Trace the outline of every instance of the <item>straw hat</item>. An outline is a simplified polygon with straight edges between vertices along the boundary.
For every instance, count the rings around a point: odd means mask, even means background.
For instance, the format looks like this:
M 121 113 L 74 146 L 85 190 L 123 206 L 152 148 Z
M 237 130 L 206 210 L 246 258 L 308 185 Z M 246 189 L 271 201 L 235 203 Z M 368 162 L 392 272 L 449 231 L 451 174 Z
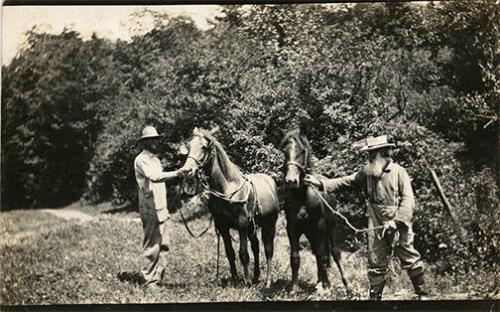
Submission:
M 395 147 L 395 144 L 387 142 L 387 135 L 381 135 L 383 136 L 373 137 L 368 137 L 365 139 L 367 144 L 360 149 L 362 151 L 369 151 L 387 147 Z
M 162 135 L 159 135 L 155 127 L 151 126 L 146 126 L 142 131 L 142 135 L 140 139 L 138 140 L 142 141 L 148 139 L 162 138 Z

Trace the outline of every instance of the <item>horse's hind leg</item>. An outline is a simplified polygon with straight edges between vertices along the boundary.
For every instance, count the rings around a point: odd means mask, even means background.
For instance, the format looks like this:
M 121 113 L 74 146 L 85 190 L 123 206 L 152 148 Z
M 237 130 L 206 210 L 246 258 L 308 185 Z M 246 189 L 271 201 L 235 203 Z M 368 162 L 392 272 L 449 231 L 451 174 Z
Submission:
M 252 282 L 254 284 L 258 283 L 260 275 L 260 271 L 259 252 L 259 242 L 256 231 L 254 231 L 250 237 L 251 246 L 254 257 L 254 270 Z
M 276 228 L 276 219 L 268 225 L 262 227 L 262 238 L 264 246 L 267 266 L 266 279 L 266 286 L 268 289 L 271 285 L 271 281 L 272 259 L 274 252 L 274 240 Z
M 350 295 L 352 294 L 347 282 L 341 263 L 341 251 L 340 249 L 336 247 L 332 247 L 332 255 L 335 262 L 339 270 L 343 284 L 344 284 L 346 291 L 348 297 L 352 296 Z
M 223 228 L 225 229 L 218 229 L 223 239 L 226 255 L 227 256 L 230 267 L 231 276 L 232 280 L 233 286 L 236 286 L 238 279 L 237 270 L 236 272 L 235 257 L 236 259 L 234 248 L 233 250 L 230 233 L 228 228 Z

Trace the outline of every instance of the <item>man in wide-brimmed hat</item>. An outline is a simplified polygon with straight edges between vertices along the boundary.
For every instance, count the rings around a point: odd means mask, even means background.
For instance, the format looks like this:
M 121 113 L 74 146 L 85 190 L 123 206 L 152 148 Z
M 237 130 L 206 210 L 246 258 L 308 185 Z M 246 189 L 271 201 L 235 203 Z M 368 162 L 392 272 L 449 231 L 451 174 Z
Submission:
M 161 285 L 166 263 L 165 260 L 165 252 L 169 250 L 167 235 L 167 231 L 169 215 L 167 209 L 167 200 L 166 187 L 164 182 L 185 175 L 188 171 L 182 169 L 170 172 L 164 172 L 160 160 L 156 155 L 162 136 L 158 134 L 157 130 L 152 126 L 148 126 L 143 129 L 141 138 L 138 140 L 143 151 L 135 158 L 134 165 L 135 175 L 138 186 L 139 204 L 139 211 L 143 226 L 144 233 L 143 248 L 144 248 L 143 259 L 142 273 L 145 280 L 145 285 L 151 288 L 156 288 Z
M 392 154 L 395 144 L 387 142 L 387 136 L 368 137 L 360 151 L 369 152 L 369 163 L 359 171 L 349 176 L 327 180 L 323 183 L 313 176 L 307 176 L 304 181 L 328 192 L 333 192 L 346 187 L 356 187 L 365 193 L 368 204 L 368 227 L 385 226 L 381 229 L 368 232 L 368 275 L 370 286 L 370 300 L 380 300 L 386 281 L 386 276 L 392 252 L 396 254 L 401 261 L 402 267 L 406 269 L 412 281 L 416 293 L 419 297 L 427 295 L 424 285 L 424 267 L 418 251 L 414 248 L 413 241 L 414 235 L 411 221 L 415 202 L 410 179 L 405 169 L 392 161 Z

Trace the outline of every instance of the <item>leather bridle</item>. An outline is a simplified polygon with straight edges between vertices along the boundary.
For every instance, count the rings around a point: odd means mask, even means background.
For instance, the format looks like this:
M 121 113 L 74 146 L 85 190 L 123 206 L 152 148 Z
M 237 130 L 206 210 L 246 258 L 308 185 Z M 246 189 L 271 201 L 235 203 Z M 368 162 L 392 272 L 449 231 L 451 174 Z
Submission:
M 307 173 L 310 171 L 310 167 L 308 165 L 308 152 L 309 152 L 307 148 L 304 148 L 301 153 L 296 156 L 299 156 L 303 154 L 304 154 L 304 163 L 300 163 L 294 160 L 290 160 L 285 163 L 287 164 L 285 164 L 287 168 L 290 166 L 295 166 L 303 173 Z M 292 139 L 296 140 L 295 138 Z
M 210 151 L 205 153 L 205 155 L 201 161 L 197 159 L 188 154 L 187 158 L 192 159 L 197 165 L 195 176 L 195 180 L 197 184 L 199 183 L 203 188 L 211 194 L 219 198 L 232 203 L 243 203 L 247 202 L 251 190 L 250 187 L 244 199 L 240 200 L 235 200 L 231 198 L 242 189 L 248 182 L 248 181 L 245 177 L 240 185 L 233 191 L 229 193 L 222 193 L 211 188 L 206 181 L 206 177 L 203 173 L 206 169 L 206 165 L 212 160 L 215 148 L 211 140 L 207 139 L 203 134 L 194 134 L 190 139 L 197 136 L 205 139 L 209 142 L 208 146 L 202 148 Z

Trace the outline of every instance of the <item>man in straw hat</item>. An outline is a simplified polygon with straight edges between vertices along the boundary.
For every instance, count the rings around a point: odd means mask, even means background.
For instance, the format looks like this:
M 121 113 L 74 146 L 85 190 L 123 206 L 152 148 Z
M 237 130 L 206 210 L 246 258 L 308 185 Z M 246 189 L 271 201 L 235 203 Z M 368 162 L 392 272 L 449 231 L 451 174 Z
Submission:
M 143 260 L 142 273 L 145 280 L 145 285 L 150 288 L 158 288 L 161 284 L 166 264 L 165 259 L 165 252 L 169 250 L 166 230 L 169 217 L 167 209 L 166 187 L 164 182 L 185 175 L 188 171 L 182 169 L 170 172 L 164 172 L 159 158 L 155 155 L 158 151 L 161 136 L 154 127 L 148 126 L 143 129 L 141 138 L 138 140 L 143 151 L 135 158 L 134 165 L 135 175 L 138 186 L 139 206 L 139 212 L 143 225 L 144 235 L 143 246 L 144 250 L 143 255 Z
M 415 203 L 410 179 L 405 169 L 392 160 L 393 149 L 395 145 L 387 141 L 387 135 L 376 137 L 367 137 L 365 146 L 360 149 L 369 153 L 369 161 L 366 166 L 354 174 L 344 177 L 327 180 L 323 183 L 313 176 L 305 176 L 305 182 L 328 192 L 334 192 L 343 188 L 355 187 L 365 192 L 368 204 L 367 214 L 369 227 L 383 226 L 383 228 L 368 232 L 368 275 L 370 286 L 369 296 L 371 300 L 381 300 L 383 289 L 385 285 L 389 262 L 393 251 L 398 256 L 404 269 L 406 269 L 413 284 L 416 293 L 419 297 L 427 295 L 424 283 L 424 267 L 418 251 L 414 248 L 413 241 L 414 236 L 411 220 Z

